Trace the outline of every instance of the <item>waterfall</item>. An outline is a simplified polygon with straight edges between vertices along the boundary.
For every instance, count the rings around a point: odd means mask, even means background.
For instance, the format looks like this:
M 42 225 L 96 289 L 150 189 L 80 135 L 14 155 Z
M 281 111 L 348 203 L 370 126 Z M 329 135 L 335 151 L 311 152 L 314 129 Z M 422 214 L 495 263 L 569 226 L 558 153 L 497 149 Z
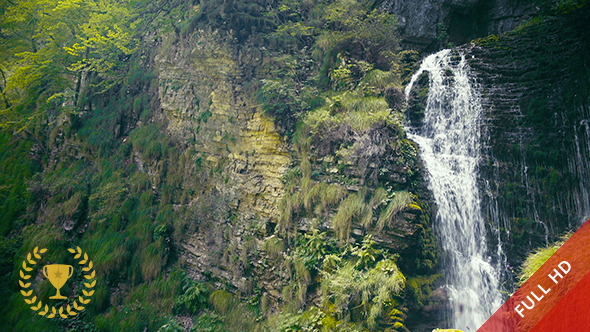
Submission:
M 467 331 L 474 331 L 481 326 L 502 303 L 500 291 L 498 267 L 489 256 L 486 240 L 486 229 L 482 214 L 477 174 L 481 155 L 480 148 L 480 130 L 479 125 L 482 108 L 479 96 L 470 81 L 469 70 L 464 56 L 453 53 L 449 50 L 443 50 L 424 59 L 419 70 L 413 76 L 405 91 L 407 99 L 413 86 L 422 73 L 429 72 L 429 88 L 424 117 L 421 128 L 409 128 L 409 137 L 419 145 L 421 157 L 426 168 L 429 185 L 437 205 L 434 227 L 443 250 L 442 267 L 446 278 L 451 304 L 453 327 Z
M 587 118 L 580 121 L 579 126 L 574 126 L 573 129 L 574 136 L 575 156 L 568 161 L 569 165 L 569 170 L 578 177 L 579 180 L 577 188 L 574 188 L 575 212 L 576 210 L 578 219 L 582 222 L 586 220 L 590 215 L 590 178 L 588 175 L 590 172 L 590 159 L 584 156 L 585 154 L 590 155 L 590 133 L 589 116 L 586 114 Z M 584 114 L 583 108 L 580 113 Z M 586 145 L 586 149 L 584 149 L 584 145 Z

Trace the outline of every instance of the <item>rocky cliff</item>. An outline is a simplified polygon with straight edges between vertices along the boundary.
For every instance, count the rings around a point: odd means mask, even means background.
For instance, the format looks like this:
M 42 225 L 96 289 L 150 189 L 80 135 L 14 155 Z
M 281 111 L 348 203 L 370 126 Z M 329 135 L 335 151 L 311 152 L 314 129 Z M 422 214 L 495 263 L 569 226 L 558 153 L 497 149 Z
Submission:
M 198 188 L 193 188 L 192 200 L 198 201 L 209 195 L 219 197 L 215 204 L 225 212 L 210 226 L 186 235 L 183 245 L 187 267 L 195 277 L 203 280 L 203 273 L 224 279 L 247 293 L 251 291 L 253 279 L 247 281 L 243 266 L 238 266 L 229 260 L 231 255 L 246 255 L 254 243 L 246 243 L 245 237 L 257 230 L 263 234 L 267 233 L 267 225 L 276 221 L 278 203 L 284 192 L 283 178 L 291 159 L 287 142 L 276 130 L 273 121 L 250 96 L 245 86 L 253 77 L 249 69 L 263 62 L 263 54 L 254 48 L 232 44 L 230 35 L 218 30 L 196 30 L 184 39 L 174 35 L 163 37 L 155 60 L 161 109 L 156 115 L 156 120 L 166 123 L 166 134 L 180 141 L 185 148 L 193 150 L 197 157 L 197 164 L 212 175 Z
M 533 20 L 513 31 L 501 36 L 492 35 L 463 48 L 470 60 L 484 96 L 485 117 L 484 124 L 487 150 L 485 163 L 482 167 L 482 178 L 486 179 L 481 190 L 489 195 L 485 203 L 490 221 L 499 226 L 499 235 L 505 244 L 504 249 L 510 265 L 515 266 L 522 260 L 527 248 L 545 245 L 567 230 L 574 230 L 590 216 L 588 171 L 590 133 L 588 129 L 590 92 L 589 87 L 588 55 L 590 36 L 586 27 L 590 20 L 589 12 L 587 8 L 581 11 L 572 11 L 562 15 Z
M 429 0 L 418 4 L 410 1 L 306 1 L 182 0 L 142 3 L 137 9 L 123 1 L 112 7 L 118 13 L 136 13 L 121 34 L 108 34 L 114 54 L 76 52 L 70 39 L 63 42 L 72 48 L 31 48 L 29 53 L 45 60 L 46 51 L 63 61 L 52 66 L 31 66 L 12 55 L 6 86 L 14 73 L 53 82 L 50 99 L 45 88 L 20 86 L 3 95 L 2 105 L 26 128 L 0 134 L 3 199 L 2 250 L 1 292 L 9 301 L 1 310 L 0 326 L 22 330 L 180 330 L 363 330 L 429 331 L 442 324 L 449 305 L 438 270 L 439 256 L 430 218 L 436 208 L 426 187 L 417 147 L 406 135 L 405 125 L 419 123 L 428 80 L 423 76 L 406 110 L 402 90 L 420 55 L 409 49 L 433 50 L 440 46 L 509 30 L 537 11 L 534 2 Z M 520 262 L 525 252 L 574 227 L 588 211 L 589 136 L 587 7 L 537 18 L 506 34 L 484 38 L 458 48 L 469 58 L 484 98 L 486 159 L 480 167 L 491 242 L 501 240 L 510 265 Z M 100 282 L 86 313 L 66 321 L 45 321 L 26 306 L 18 289 L 18 274 L 11 272 L 34 247 L 67 248 L 78 245 L 91 253 Z M 106 65 L 93 70 L 67 62 L 72 56 Z M 50 283 L 40 277 L 35 280 L 40 298 L 49 296 Z M 66 15 L 73 25 L 87 26 L 86 16 Z M 46 256 L 53 261 L 63 261 L 59 253 Z M 38 32 L 26 30 L 24 36 L 37 36 Z M 80 290 L 64 287 L 64 294 Z M 27 44 L 18 39 L 13 48 Z
M 471 0 L 430 0 L 417 2 L 409 0 L 387 0 L 382 2 L 381 6 L 392 12 L 398 19 L 402 36 L 409 46 L 432 51 L 442 43 L 450 42 L 459 45 L 479 37 L 506 32 L 512 30 L 521 22 L 529 18 L 540 9 L 534 2 L 524 1 L 495 0 L 491 1 Z
M 479 39 L 457 48 L 466 55 L 483 100 L 484 118 L 482 124 L 484 156 L 480 169 L 480 191 L 483 195 L 482 207 L 488 218 L 490 244 L 502 247 L 506 269 L 501 272 L 509 280 L 515 277 L 517 270 L 510 267 L 519 266 L 531 248 L 543 246 L 555 240 L 565 232 L 574 230 L 590 216 L 589 195 L 590 186 L 586 174 L 590 157 L 588 129 L 588 105 L 590 93 L 588 82 L 588 48 L 590 37 L 585 27 L 589 21 L 588 10 L 563 9 L 536 18 L 507 33 Z M 417 87 L 412 90 L 407 117 L 413 125 L 420 126 L 428 87 L 428 75 L 423 75 L 417 82 Z

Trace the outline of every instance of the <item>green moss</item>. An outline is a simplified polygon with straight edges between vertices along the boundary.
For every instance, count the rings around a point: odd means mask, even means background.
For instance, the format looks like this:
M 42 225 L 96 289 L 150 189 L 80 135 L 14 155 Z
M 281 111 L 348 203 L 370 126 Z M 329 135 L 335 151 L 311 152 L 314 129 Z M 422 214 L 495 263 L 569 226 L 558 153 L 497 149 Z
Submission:
M 414 312 L 419 312 L 424 306 L 428 304 L 427 299 L 431 293 L 435 284 L 439 283 L 443 276 L 439 274 L 428 276 L 418 276 L 412 277 L 407 279 L 406 288 L 406 292 L 408 300 L 408 304 L 416 311 Z

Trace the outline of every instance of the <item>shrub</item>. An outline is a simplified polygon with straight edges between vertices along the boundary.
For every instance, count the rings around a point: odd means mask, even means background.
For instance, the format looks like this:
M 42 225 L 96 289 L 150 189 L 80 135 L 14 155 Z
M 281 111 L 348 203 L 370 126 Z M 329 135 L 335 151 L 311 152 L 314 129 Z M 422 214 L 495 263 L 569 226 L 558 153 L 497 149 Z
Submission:
M 356 269 L 351 263 L 347 263 L 331 274 L 325 275 L 322 284 L 322 291 L 324 295 L 324 305 L 333 304 L 336 312 L 341 316 L 357 307 L 362 309 L 363 314 L 367 321 L 367 325 L 372 328 L 375 327 L 379 318 L 383 314 L 385 306 L 392 300 L 394 295 L 398 294 L 404 289 L 405 283 L 405 278 L 392 260 L 386 259 L 379 262 L 376 267 L 365 271 Z
M 359 86 L 362 90 L 375 96 L 380 96 L 384 94 L 386 89 L 391 87 L 398 82 L 398 77 L 392 72 L 375 69 L 367 73 L 360 82 Z
M 229 292 L 224 290 L 217 290 L 211 294 L 209 301 L 211 305 L 217 313 L 223 316 L 222 321 L 227 328 L 224 330 L 233 331 L 254 331 L 256 326 L 256 319 L 257 313 L 255 309 L 246 304 L 240 302 L 239 299 Z
M 201 310 L 206 307 L 209 297 L 209 289 L 203 284 L 192 281 L 187 279 L 183 288 L 184 293 L 180 296 L 177 299 L 174 306 L 173 312 L 178 313 L 182 313 L 184 310 L 190 314 L 196 314 Z

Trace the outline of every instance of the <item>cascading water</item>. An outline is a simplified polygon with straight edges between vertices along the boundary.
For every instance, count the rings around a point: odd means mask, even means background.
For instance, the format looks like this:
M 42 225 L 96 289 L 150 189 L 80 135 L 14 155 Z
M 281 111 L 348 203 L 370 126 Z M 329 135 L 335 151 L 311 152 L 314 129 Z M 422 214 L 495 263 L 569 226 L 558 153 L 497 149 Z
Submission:
M 498 266 L 494 266 L 488 253 L 485 224 L 482 215 L 477 179 L 477 171 L 480 158 L 480 139 L 479 120 L 482 106 L 477 91 L 471 86 L 468 67 L 464 56 L 453 56 L 451 50 L 443 50 L 424 59 L 418 72 L 414 74 L 405 91 L 407 99 L 413 85 L 422 73 L 429 72 L 429 87 L 426 107 L 421 128 L 410 128 L 409 137 L 417 143 L 428 174 L 428 182 L 438 208 L 434 226 L 443 250 L 443 269 L 445 273 L 453 312 L 452 323 L 454 327 L 468 331 L 475 331 L 503 303 L 499 288 Z

